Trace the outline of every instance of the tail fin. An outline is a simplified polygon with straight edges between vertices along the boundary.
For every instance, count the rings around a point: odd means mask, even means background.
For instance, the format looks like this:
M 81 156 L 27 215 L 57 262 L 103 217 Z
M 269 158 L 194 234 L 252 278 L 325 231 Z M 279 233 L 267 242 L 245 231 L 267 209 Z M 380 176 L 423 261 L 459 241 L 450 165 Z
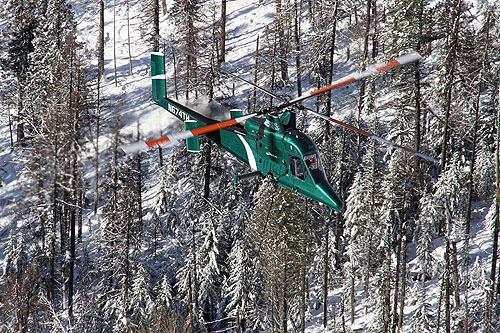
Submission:
M 152 88 L 152 92 L 153 100 L 158 103 L 158 100 L 162 99 L 166 97 L 166 86 L 165 82 L 166 82 L 164 62 L 164 55 L 159 52 L 152 52 L 151 55 L 151 66 Z
M 210 124 L 218 122 L 214 120 L 204 116 L 193 110 L 171 99 L 166 96 L 166 81 L 164 61 L 164 55 L 159 52 L 153 52 L 151 55 L 151 67 L 152 89 L 152 97 L 155 102 L 169 112 L 178 118 L 183 121 L 192 120 L 198 121 L 199 123 Z

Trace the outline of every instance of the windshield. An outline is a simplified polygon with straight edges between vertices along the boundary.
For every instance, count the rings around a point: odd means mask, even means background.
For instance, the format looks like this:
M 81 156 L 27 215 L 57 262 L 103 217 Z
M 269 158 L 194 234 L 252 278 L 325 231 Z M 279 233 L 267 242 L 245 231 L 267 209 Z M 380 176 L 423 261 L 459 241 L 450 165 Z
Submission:
M 326 179 L 321 163 L 319 156 L 317 152 L 314 152 L 307 155 L 304 155 L 304 160 L 307 167 L 310 171 L 311 175 L 316 183 Z

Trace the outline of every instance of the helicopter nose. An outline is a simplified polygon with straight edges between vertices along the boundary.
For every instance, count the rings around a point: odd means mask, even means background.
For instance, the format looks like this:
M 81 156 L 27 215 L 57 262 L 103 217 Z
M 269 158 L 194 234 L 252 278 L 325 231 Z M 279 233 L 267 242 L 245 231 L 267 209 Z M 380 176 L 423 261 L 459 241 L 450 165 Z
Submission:
M 333 209 L 334 210 L 341 210 L 343 207 L 343 203 L 337 195 L 329 183 L 325 181 L 316 184 L 318 190 L 317 192 L 319 195 L 317 199 L 319 201 L 327 205 Z

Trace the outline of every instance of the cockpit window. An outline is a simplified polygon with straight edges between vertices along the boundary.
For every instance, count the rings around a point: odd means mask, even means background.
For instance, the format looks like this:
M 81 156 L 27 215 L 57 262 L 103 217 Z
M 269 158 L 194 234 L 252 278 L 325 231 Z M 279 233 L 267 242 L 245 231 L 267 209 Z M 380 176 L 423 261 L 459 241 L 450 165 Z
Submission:
M 321 169 L 321 165 L 319 159 L 319 157 L 317 153 L 312 153 L 314 154 L 305 155 L 304 158 L 306 164 L 310 170 Z
M 304 160 L 307 167 L 310 171 L 311 175 L 316 183 L 317 183 L 325 179 L 326 179 L 321 163 L 319 156 L 317 152 L 313 152 L 315 153 L 308 154 L 304 156 Z

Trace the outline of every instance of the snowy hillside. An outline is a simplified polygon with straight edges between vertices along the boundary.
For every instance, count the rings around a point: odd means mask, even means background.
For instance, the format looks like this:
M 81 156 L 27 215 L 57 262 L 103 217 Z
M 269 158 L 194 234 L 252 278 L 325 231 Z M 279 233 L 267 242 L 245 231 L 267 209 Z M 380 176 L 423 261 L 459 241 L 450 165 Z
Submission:
M 500 65 L 500 5 L 494 1 L 355 0 L 350 2 L 235 0 L 228 1 L 136 0 L 7 0 L 0 8 L 0 332 L 500 332 L 500 265 L 498 261 L 498 141 Z M 304 106 L 391 141 L 439 159 L 439 165 L 416 158 L 299 111 L 297 115 L 297 128 L 311 137 L 318 148 L 327 178 L 346 206 L 336 213 L 325 206 L 283 188 L 269 177 L 245 179 L 234 185 L 233 176 L 250 172 L 250 168 L 213 143 L 202 139 L 200 153 L 188 153 L 184 145 L 128 156 L 119 146 L 184 130 L 182 122 L 152 101 L 150 55 L 155 48 L 165 55 L 167 95 L 220 120 L 228 117 L 227 108 L 240 108 L 246 113 L 265 110 L 282 102 L 247 83 L 251 82 L 288 100 L 355 72 L 418 49 L 424 59 L 306 100 Z M 103 73 L 99 78 L 100 32 L 103 40 Z

